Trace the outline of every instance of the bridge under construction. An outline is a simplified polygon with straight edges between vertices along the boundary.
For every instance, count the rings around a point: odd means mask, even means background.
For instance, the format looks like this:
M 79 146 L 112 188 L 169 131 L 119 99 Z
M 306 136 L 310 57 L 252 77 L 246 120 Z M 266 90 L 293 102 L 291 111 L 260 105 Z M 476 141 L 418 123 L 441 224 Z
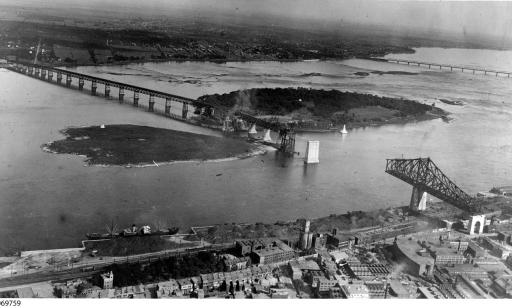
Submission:
M 94 96 L 102 96 L 109 100 L 113 98 L 111 91 L 112 88 L 118 88 L 118 93 L 117 98 L 120 103 L 125 103 L 126 99 L 125 95 L 127 91 L 133 92 L 132 101 L 133 107 L 139 107 L 140 95 L 148 96 L 147 112 L 158 113 L 176 120 L 189 122 L 198 124 L 190 118 L 189 111 L 190 107 L 195 107 L 195 114 L 201 114 L 208 117 L 217 119 L 221 124 L 231 114 L 256 127 L 257 126 L 267 130 L 275 131 L 279 135 L 279 139 L 276 144 L 272 144 L 280 150 L 286 153 L 293 154 L 295 149 L 295 134 L 293 127 L 289 127 L 286 123 L 281 123 L 277 121 L 269 121 L 243 111 L 231 112 L 224 107 L 210 104 L 206 102 L 168 93 L 111 80 L 105 79 L 81 73 L 44 65 L 36 64 L 15 62 L 7 61 L 7 65 L 3 65 L 3 67 L 12 71 L 45 81 L 53 83 L 55 78 L 56 85 L 64 85 L 68 88 L 84 91 L 86 81 L 90 82 L 90 94 Z M 171 106 L 176 105 L 181 108 L 181 114 L 176 114 L 171 111 Z M 103 93 L 99 93 L 98 89 L 98 85 L 103 85 Z M 214 128 L 219 128 L 223 126 L 219 124 L 219 127 L 208 126 Z M 163 109 L 158 105 L 163 105 Z M 65 84 L 62 83 L 65 78 Z M 75 83 L 78 87 L 74 86 Z

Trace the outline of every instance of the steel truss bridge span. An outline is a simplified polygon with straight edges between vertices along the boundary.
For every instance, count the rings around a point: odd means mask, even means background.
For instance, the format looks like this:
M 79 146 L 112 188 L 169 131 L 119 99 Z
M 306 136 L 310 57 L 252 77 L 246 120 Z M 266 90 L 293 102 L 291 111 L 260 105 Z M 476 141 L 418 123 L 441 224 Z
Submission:
M 417 207 L 418 199 L 425 192 L 439 199 L 449 203 L 463 210 L 471 212 L 480 211 L 475 204 L 475 199 L 461 189 L 442 172 L 430 158 L 417 158 L 415 159 L 387 159 L 386 168 L 385 172 L 394 176 L 413 186 L 413 195 L 411 199 L 411 209 Z

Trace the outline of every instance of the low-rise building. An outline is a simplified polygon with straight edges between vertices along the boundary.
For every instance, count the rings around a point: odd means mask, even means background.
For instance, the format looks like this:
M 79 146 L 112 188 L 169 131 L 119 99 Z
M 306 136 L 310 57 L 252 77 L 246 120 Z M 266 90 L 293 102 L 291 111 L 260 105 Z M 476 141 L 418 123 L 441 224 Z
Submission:
M 104 273 L 100 275 L 100 278 L 102 282 L 102 288 L 105 289 L 111 289 L 114 287 L 113 284 L 114 276 L 112 271 L 106 273 Z
M 174 296 L 175 296 L 177 291 L 180 290 L 180 287 L 176 280 L 172 279 L 163 282 L 159 282 L 157 285 L 156 292 L 157 298 L 168 298 Z
M 188 295 L 193 291 L 193 284 L 190 278 L 181 278 L 183 279 L 178 279 L 176 280 L 179 285 L 181 291 L 183 295 L 187 296 Z
M 318 294 L 325 293 L 329 292 L 329 289 L 333 287 L 337 284 L 337 280 L 333 277 L 322 275 L 324 276 L 319 276 L 317 279 L 316 287 L 316 291 Z
M 497 232 L 497 239 L 502 242 L 510 245 L 511 243 L 512 232 L 510 231 L 501 231 Z
M 486 254 L 485 250 L 475 243 L 474 242 L 470 242 L 465 252 L 466 257 L 470 257 L 472 259 L 484 258 L 486 255 Z
M 32 288 L 30 287 L 24 287 L 16 289 L 16 292 L 18 296 L 18 298 L 34 298 L 36 297 L 34 293 Z
M 493 281 L 492 287 L 498 294 L 498 295 L 509 298 L 512 298 L 512 278 L 510 277 L 502 277 L 497 279 Z
M 375 277 L 366 264 L 353 264 L 351 265 L 347 265 L 348 273 L 354 278 L 365 280 L 372 279 L 376 278 Z
M 326 244 L 330 247 L 334 249 L 341 249 L 350 248 L 354 241 L 354 237 L 350 235 L 342 234 L 328 234 Z
M 235 258 L 237 257 L 233 258 L 226 258 L 224 259 L 224 263 L 226 267 L 229 271 L 234 271 L 244 269 L 250 264 L 250 258 L 248 257 Z
M 268 246 L 264 248 L 253 251 L 254 258 L 256 263 L 263 264 L 267 264 L 284 262 L 292 259 L 296 255 L 292 248 L 285 244 L 281 242 L 276 244 L 275 246 Z
M 292 278 L 294 279 L 298 279 L 302 278 L 303 274 L 309 271 L 321 271 L 320 267 L 316 261 L 312 260 L 292 260 L 288 263 L 292 274 Z
M 368 281 L 364 283 L 367 287 L 369 292 L 369 297 L 372 299 L 381 299 L 386 298 L 387 294 L 387 289 L 388 287 L 386 282 L 382 281 Z
M 488 279 L 489 277 L 487 271 L 486 271 L 480 267 L 476 266 L 472 264 L 455 264 L 457 265 L 450 266 L 446 266 L 442 267 L 443 272 L 444 271 L 449 275 L 455 277 L 458 275 L 463 275 L 471 279 Z
M 411 298 L 411 293 L 404 287 L 400 281 L 396 280 L 390 280 L 389 285 L 389 294 L 395 297 L 400 298 Z
M 132 286 L 129 286 L 123 287 L 119 289 L 115 289 L 115 298 L 146 298 L 146 294 L 145 289 L 143 285 L 136 285 Z
M 331 287 L 328 294 L 329 298 L 334 299 L 339 298 L 343 298 L 343 292 L 341 289 L 340 285 L 336 285 L 332 287 Z
M 465 256 L 461 253 L 467 249 L 467 245 L 464 250 L 459 250 L 457 245 L 455 243 L 455 247 L 453 248 L 449 246 L 448 247 L 440 246 L 436 246 L 435 248 L 431 248 L 433 257 L 436 265 L 451 264 L 463 264 L 466 260 Z
M 455 286 L 455 290 L 465 298 L 472 299 L 483 299 L 490 298 L 488 295 L 483 292 L 477 284 L 469 279 L 464 275 L 458 275 L 457 277 L 457 281 Z
M 261 249 L 266 246 L 266 241 L 264 241 L 260 239 L 253 239 L 251 240 L 242 240 L 236 241 L 235 246 L 235 248 L 238 254 L 242 256 L 246 256 L 253 252 L 254 250 Z
M 348 260 L 349 258 L 348 254 L 344 251 L 338 251 L 337 250 L 329 252 L 334 261 L 337 263 L 343 262 Z
M 368 289 L 366 285 L 362 284 L 346 284 L 348 285 L 343 285 L 341 286 L 341 290 L 345 298 L 350 299 L 368 299 L 370 298 Z
M 503 260 L 506 260 L 511 254 L 512 256 L 512 246 L 510 246 L 506 244 L 502 244 L 495 240 L 485 236 L 482 238 L 484 245 L 488 247 L 491 251 L 491 253 L 495 255 Z

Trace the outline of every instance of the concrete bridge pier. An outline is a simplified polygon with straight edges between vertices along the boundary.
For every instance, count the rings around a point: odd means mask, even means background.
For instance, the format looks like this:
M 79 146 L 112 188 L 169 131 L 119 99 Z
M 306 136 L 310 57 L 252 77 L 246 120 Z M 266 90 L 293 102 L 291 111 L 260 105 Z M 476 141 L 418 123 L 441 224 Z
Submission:
M 256 135 L 257 133 L 256 124 L 252 124 L 252 125 L 248 132 L 248 137 L 252 137 Z
M 148 112 L 154 112 L 155 97 L 153 95 L 149 95 L 149 101 Z
M 265 132 L 264 136 L 263 141 L 268 142 L 272 142 L 272 141 L 270 133 L 270 129 L 266 129 Z
M 78 85 L 79 92 L 80 91 L 82 91 L 84 86 L 84 80 L 83 78 L 79 78 Z
M 170 115 L 171 104 L 171 100 L 168 98 L 166 98 L 165 105 L 165 115 Z
M 96 95 L 97 87 L 97 82 L 93 80 L 91 83 L 91 95 L 94 96 Z
M 57 83 L 60 84 L 61 84 L 62 80 L 62 74 L 61 72 L 57 72 Z
M 188 105 L 187 103 L 183 103 L 182 112 L 182 117 L 183 119 L 187 119 L 188 111 Z
M 107 100 L 110 96 L 110 86 L 109 84 L 105 84 L 104 93 L 106 99 L 107 97 Z
M 119 88 L 119 93 L 118 98 L 119 96 L 119 102 L 122 103 L 124 98 L 124 88 L 122 87 Z
M 66 85 L 67 87 L 71 87 L 72 79 L 72 77 L 70 75 L 66 75 Z
M 139 92 L 135 91 L 134 90 L 133 104 L 136 108 L 138 106 L 139 96 Z
M 414 186 L 413 189 L 411 197 L 410 206 L 409 205 L 410 210 L 417 212 L 426 210 L 427 193 L 425 191 L 418 187 Z

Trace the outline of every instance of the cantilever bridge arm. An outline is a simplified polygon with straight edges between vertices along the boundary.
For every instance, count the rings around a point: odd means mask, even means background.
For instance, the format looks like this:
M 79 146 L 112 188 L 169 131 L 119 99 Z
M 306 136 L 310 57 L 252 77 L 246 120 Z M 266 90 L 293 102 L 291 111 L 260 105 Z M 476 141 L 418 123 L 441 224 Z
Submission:
M 417 187 L 442 200 L 467 210 L 472 208 L 473 204 L 473 198 L 466 193 L 461 189 L 442 172 L 434 163 L 430 158 L 417 158 L 415 159 L 387 159 L 386 168 L 386 172 L 410 184 L 415 187 Z

